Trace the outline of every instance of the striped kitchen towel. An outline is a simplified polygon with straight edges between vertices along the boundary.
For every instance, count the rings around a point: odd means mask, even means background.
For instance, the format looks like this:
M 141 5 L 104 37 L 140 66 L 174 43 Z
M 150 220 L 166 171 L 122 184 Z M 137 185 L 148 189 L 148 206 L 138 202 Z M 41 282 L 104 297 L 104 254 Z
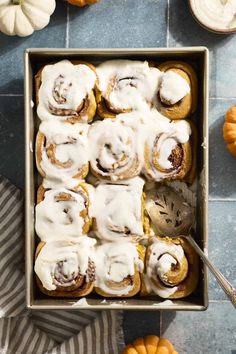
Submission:
M 122 312 L 106 311 L 99 312 L 90 310 L 70 311 L 30 311 L 25 308 L 25 293 L 24 264 L 24 234 L 23 211 L 23 199 L 20 191 L 8 181 L 0 176 L 0 293 L 0 354 L 47 354 L 119 354 L 123 345 L 122 320 Z

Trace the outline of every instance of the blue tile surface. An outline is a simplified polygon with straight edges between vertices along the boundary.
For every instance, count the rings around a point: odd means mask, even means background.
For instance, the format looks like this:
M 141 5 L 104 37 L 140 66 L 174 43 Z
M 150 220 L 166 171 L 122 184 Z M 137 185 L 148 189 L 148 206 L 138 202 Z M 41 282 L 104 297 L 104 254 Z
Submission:
M 69 45 L 72 47 L 158 47 L 166 45 L 166 29 L 167 1 L 163 0 L 101 0 L 101 2 L 93 6 L 81 9 L 77 9 L 70 7 Z
M 223 132 L 224 116 L 229 107 L 236 104 L 236 99 L 211 99 L 210 102 L 209 125 L 210 148 L 209 151 L 210 173 L 210 198 L 236 198 L 236 178 L 232 178 L 232 176 L 236 176 L 236 159 L 228 151 L 225 143 L 223 137 Z
M 231 304 L 227 302 L 218 302 L 216 303 L 211 303 L 208 310 L 200 313 L 196 312 L 179 312 L 175 314 L 168 312 L 162 313 L 162 322 L 161 335 L 171 340 L 175 346 L 176 350 L 181 354 L 234 354 L 236 351 L 236 320 L 235 311 Z
M 158 311 L 151 312 L 143 311 L 137 311 L 139 312 L 132 311 L 128 311 L 124 313 L 124 319 L 125 329 L 127 329 L 124 334 L 125 336 L 125 343 L 129 343 L 133 342 L 136 338 L 151 334 L 160 336 L 160 312 Z
M 18 94 L 23 92 L 23 75 L 24 69 L 23 56 L 25 48 L 36 47 L 65 47 L 66 29 L 66 16 L 67 8 L 66 3 L 62 1 L 58 1 L 56 10 L 52 16 L 50 23 L 47 27 L 40 31 L 36 31 L 32 36 L 22 38 L 16 37 L 10 37 L 0 33 L 0 57 L 1 59 L 0 63 L 1 67 L 0 74 L 0 94 Z
M 0 97 L 0 174 L 6 177 L 19 188 L 23 188 L 24 184 L 24 118 L 23 97 Z
M 209 256 L 212 261 L 236 289 L 236 258 L 235 254 L 236 248 L 236 201 L 228 202 L 211 201 L 209 205 Z M 210 276 L 210 291 L 209 296 L 211 300 L 222 300 L 227 299 L 227 297 L 211 274 Z
M 232 71 L 236 63 L 235 53 L 236 43 L 236 35 L 220 35 L 209 32 L 199 26 L 191 15 L 188 4 L 188 1 L 178 0 L 170 0 L 170 14 L 169 37 L 168 42 L 169 46 L 191 46 L 202 45 L 208 47 L 210 51 L 211 74 L 210 91 L 211 96 L 224 97 L 236 97 L 236 81 L 234 75 L 232 75 Z

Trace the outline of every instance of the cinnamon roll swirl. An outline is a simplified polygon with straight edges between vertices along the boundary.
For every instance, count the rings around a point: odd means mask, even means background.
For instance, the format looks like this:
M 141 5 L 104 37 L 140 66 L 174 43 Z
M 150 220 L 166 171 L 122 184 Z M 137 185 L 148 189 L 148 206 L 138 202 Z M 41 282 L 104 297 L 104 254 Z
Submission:
M 192 157 L 191 145 L 189 139 L 191 132 L 190 126 L 186 121 L 172 122 L 161 124 L 161 120 L 153 130 L 148 138 L 145 145 L 144 160 L 144 172 L 148 179 L 157 181 L 168 180 L 183 179 L 191 169 Z
M 94 201 L 90 211 L 93 218 L 93 227 L 96 234 L 100 239 L 108 241 L 114 241 L 118 239 L 122 240 L 135 240 L 144 236 L 144 228 L 143 224 L 144 218 L 144 201 L 142 193 L 144 182 L 141 178 L 137 177 L 127 182 L 129 183 L 123 185 L 101 184 L 96 188 L 95 192 Z
M 42 186 L 39 187 L 37 197 L 37 203 L 35 211 L 36 213 L 36 219 L 35 226 L 36 232 L 42 241 L 65 240 L 77 240 L 79 237 L 88 232 L 91 224 L 91 220 L 89 216 L 89 193 L 88 191 L 89 185 L 81 182 L 79 185 L 72 190 L 62 188 L 47 190 Z
M 176 299 L 185 297 L 191 294 L 196 288 L 198 281 L 198 257 L 186 239 L 180 237 L 176 239 L 166 238 L 153 238 L 152 243 L 148 248 L 147 251 L 145 263 L 146 267 L 145 281 L 145 285 L 142 291 L 142 295 L 152 292 L 152 291 L 162 298 Z
M 95 265 L 93 259 L 93 247 L 96 242 L 95 240 L 88 237 L 82 237 L 78 242 L 62 241 L 44 242 L 40 242 L 36 250 L 35 261 L 35 271 L 37 284 L 41 292 L 47 295 L 57 297 L 80 297 L 85 296 L 92 292 L 94 286 L 95 276 Z
M 163 74 L 160 81 L 160 85 L 158 95 L 158 100 L 157 109 L 165 116 L 173 120 L 178 119 L 182 119 L 186 118 L 191 114 L 195 112 L 197 104 L 197 79 L 196 74 L 193 68 L 188 64 L 184 62 L 168 61 L 170 62 L 165 62 L 158 66 L 158 68 Z
M 106 243 L 98 247 L 96 253 L 96 277 L 95 290 L 97 294 L 106 297 L 131 297 L 135 295 L 140 291 L 141 283 L 140 273 L 142 272 L 143 268 L 144 247 L 140 245 L 139 246 L 129 243 L 113 242 L 111 243 Z
M 60 122 L 45 121 L 41 123 L 39 129 L 36 139 L 36 146 L 35 151 L 37 168 L 42 177 L 50 179 L 64 182 L 72 178 L 79 179 L 85 178 L 89 170 L 88 141 L 87 137 L 88 129 L 88 125 L 77 123 L 73 125 Z
M 97 122 L 93 124 L 89 132 L 90 154 L 90 163 L 91 171 L 97 178 L 114 181 L 132 178 L 140 173 L 142 166 L 139 156 L 138 149 L 138 141 L 134 129 L 117 120 L 107 119 L 106 120 Z
M 157 100 L 157 94 L 159 82 L 159 78 L 161 77 L 160 71 L 156 68 L 149 66 L 148 62 L 135 61 L 129 60 L 112 60 L 103 63 L 97 67 L 97 71 L 99 79 L 99 83 L 96 89 L 96 98 L 98 106 L 98 114 L 103 118 L 113 117 L 119 113 L 124 113 L 153 106 L 155 101 Z
M 92 120 L 96 111 L 96 102 L 94 93 L 94 89 L 97 78 L 95 67 L 91 64 L 83 62 L 73 63 L 67 60 L 63 60 L 54 64 L 44 66 L 37 74 L 35 78 L 36 84 L 36 91 L 37 113 L 41 120 L 59 120 L 66 121 L 70 123 L 83 122 L 88 122 Z

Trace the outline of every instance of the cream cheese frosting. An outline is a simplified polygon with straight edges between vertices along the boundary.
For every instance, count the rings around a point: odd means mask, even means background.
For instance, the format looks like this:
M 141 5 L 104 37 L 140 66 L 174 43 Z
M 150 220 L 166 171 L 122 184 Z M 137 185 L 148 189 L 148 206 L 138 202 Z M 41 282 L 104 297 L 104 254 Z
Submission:
M 43 68 L 42 73 L 41 85 L 39 89 L 39 101 L 37 109 L 37 114 L 41 120 L 48 120 L 55 119 L 64 121 L 69 115 L 76 115 L 77 110 L 90 91 L 94 88 L 96 80 L 96 75 L 93 70 L 84 64 L 73 65 L 69 60 L 63 60 L 59 62 L 51 65 L 47 65 Z M 68 111 L 68 115 L 65 114 L 61 115 L 61 110 Z
M 208 27 L 212 28 L 214 30 L 229 30 L 236 27 L 236 0 L 192 0 L 192 8 L 194 13 L 201 23 Z
M 53 242 L 46 243 L 42 248 L 35 262 L 35 271 L 37 275 L 42 283 L 44 288 L 48 290 L 56 290 L 56 282 L 55 275 L 57 271 L 58 264 L 60 264 L 60 270 L 68 279 L 72 279 L 76 277 L 76 274 L 80 274 L 86 276 L 86 271 L 87 273 L 89 259 L 93 259 L 93 248 L 96 242 L 97 241 L 93 239 L 85 236 L 80 238 L 77 242 L 69 242 L 65 241 Z M 75 280 L 71 280 L 72 285 Z

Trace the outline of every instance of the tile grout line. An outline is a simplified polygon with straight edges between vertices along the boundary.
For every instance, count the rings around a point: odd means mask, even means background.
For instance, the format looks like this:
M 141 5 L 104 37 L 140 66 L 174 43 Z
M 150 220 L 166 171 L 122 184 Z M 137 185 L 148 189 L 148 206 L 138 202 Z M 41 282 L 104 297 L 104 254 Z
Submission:
M 68 48 L 69 48 L 69 4 L 67 4 L 67 8 L 66 17 L 67 21 L 66 22 L 66 32 L 65 47 Z
M 162 316 L 162 311 L 160 311 L 160 337 L 162 337 L 162 319 L 163 321 Z
M 225 300 L 209 300 L 209 303 L 231 303 L 231 301 L 229 300 L 223 299 Z
M 21 97 L 25 95 L 23 94 L 9 94 L 11 93 L 1 94 L 0 92 L 0 97 L 8 97 L 6 96 L 11 97 Z
M 218 96 L 215 97 L 213 96 L 208 98 L 211 100 L 219 100 L 217 99 L 222 100 L 236 100 L 236 97 L 216 97 Z
M 166 39 L 166 47 L 169 47 L 169 27 L 170 11 L 170 0 L 167 0 L 167 24 Z
M 236 198 L 209 198 L 208 201 L 211 202 L 236 202 Z

